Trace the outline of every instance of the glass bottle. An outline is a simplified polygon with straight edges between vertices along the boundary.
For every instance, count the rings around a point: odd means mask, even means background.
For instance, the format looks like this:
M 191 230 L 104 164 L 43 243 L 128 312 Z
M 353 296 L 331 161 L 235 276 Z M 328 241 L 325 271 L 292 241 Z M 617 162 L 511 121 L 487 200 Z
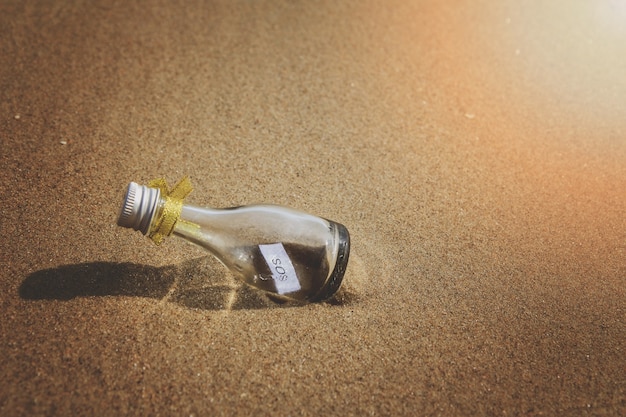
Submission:
M 159 245 L 166 236 L 174 235 L 185 239 L 206 249 L 214 255 L 240 279 L 251 286 L 283 298 L 312 302 L 325 300 L 333 296 L 341 285 L 349 257 L 350 237 L 346 227 L 338 223 L 285 207 L 274 205 L 252 205 L 224 209 L 204 208 L 183 204 L 183 200 L 192 189 L 187 176 L 169 191 L 164 180 L 155 180 L 145 187 L 132 182 L 128 186 L 117 225 L 140 231 Z

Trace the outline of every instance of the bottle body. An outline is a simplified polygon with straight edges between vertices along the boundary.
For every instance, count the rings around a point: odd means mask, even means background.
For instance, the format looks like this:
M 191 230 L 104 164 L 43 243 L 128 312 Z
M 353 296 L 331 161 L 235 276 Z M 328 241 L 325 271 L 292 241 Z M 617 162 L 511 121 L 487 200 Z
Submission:
M 253 205 L 223 209 L 205 208 L 184 204 L 181 198 L 173 199 L 162 189 L 146 187 L 131 183 L 128 188 L 125 200 L 118 221 L 118 225 L 135 229 L 147 235 L 158 244 L 167 236 L 174 235 L 200 246 L 212 253 L 239 279 L 251 286 L 283 298 L 310 302 L 319 301 L 332 297 L 340 287 L 349 257 L 350 241 L 348 230 L 341 224 L 289 208 L 275 205 Z
M 281 296 L 302 301 L 318 301 L 332 296 L 340 285 L 349 255 L 349 233 L 343 225 L 285 207 L 269 205 L 246 206 L 229 209 L 207 209 L 184 204 L 179 220 L 174 227 L 173 234 L 203 247 L 212 253 L 241 280 L 254 287 Z

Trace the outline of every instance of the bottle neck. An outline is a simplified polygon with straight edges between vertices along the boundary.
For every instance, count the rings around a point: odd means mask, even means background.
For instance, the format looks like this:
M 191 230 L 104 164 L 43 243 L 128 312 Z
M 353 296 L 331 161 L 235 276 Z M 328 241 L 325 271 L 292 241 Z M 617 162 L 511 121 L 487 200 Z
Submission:
M 176 226 L 179 221 L 183 205 L 183 201 L 180 199 L 174 198 L 167 196 L 159 196 L 158 200 L 155 203 L 155 207 L 154 214 L 151 219 L 148 237 L 154 241 L 157 245 L 161 244 L 164 238 L 170 236 L 173 232 Z
M 238 247 L 237 236 L 233 233 L 224 233 L 224 229 L 219 226 L 219 214 L 224 212 L 224 210 L 207 208 L 200 208 L 190 205 L 184 205 L 179 218 L 173 228 L 172 235 L 182 238 L 189 242 L 193 243 L 209 251 L 230 268 L 233 264 L 229 259 L 224 257 L 222 252 L 225 247 Z

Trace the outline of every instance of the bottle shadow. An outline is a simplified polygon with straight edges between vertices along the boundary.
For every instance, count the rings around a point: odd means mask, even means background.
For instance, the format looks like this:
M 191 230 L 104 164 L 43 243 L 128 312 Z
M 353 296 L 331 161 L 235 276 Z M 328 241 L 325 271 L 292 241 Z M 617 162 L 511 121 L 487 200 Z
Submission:
M 234 283 L 227 275 L 220 271 L 223 267 L 211 257 L 201 257 L 175 265 L 160 267 L 129 263 L 96 262 L 65 265 L 55 268 L 36 271 L 25 278 L 19 289 L 20 298 L 28 300 L 68 300 L 78 297 L 123 296 L 163 299 L 190 308 L 209 310 L 226 310 L 259 309 L 302 305 L 272 299 L 263 293 L 244 284 Z

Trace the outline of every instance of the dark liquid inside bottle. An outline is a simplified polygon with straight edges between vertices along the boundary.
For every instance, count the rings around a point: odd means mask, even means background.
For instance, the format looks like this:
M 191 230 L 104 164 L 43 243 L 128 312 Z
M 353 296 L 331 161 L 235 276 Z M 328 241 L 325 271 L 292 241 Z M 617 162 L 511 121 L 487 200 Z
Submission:
M 329 273 L 329 267 L 325 247 L 312 247 L 295 244 L 276 243 L 269 245 L 260 245 L 248 249 L 252 257 L 255 272 L 252 283 L 249 277 L 246 281 L 258 288 L 279 295 L 285 295 L 292 299 L 309 300 L 316 296 L 327 280 Z
M 339 224 L 340 228 L 340 241 L 336 264 L 331 273 L 328 259 L 329 255 L 325 246 L 315 247 L 291 243 L 277 243 L 248 247 L 244 249 L 248 255 L 254 270 L 239 270 L 245 282 L 255 287 L 276 295 L 303 301 L 318 301 L 326 299 L 332 296 L 340 286 L 348 260 L 349 252 L 349 236 L 346 229 Z

